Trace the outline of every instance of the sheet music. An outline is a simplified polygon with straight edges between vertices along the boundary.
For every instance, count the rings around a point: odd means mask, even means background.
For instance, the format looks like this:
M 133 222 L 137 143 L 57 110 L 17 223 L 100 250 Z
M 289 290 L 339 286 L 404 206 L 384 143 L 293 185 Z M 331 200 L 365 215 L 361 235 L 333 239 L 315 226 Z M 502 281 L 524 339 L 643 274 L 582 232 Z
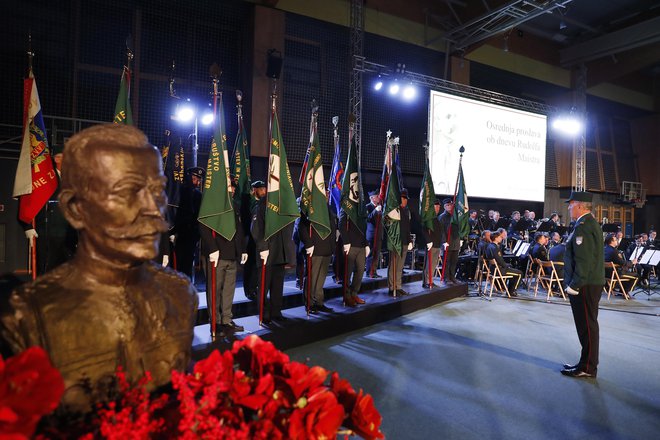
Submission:
M 517 239 L 516 244 L 512 252 L 514 254 L 516 254 L 520 246 L 523 242 L 522 240 L 518 240 Z
M 647 250 L 639 261 L 640 264 L 649 264 L 649 262 L 654 254 L 657 252 L 653 250 Z
M 638 259 L 638 261 L 640 256 L 644 250 L 644 248 L 642 247 L 636 247 L 631 255 L 629 259 L 629 261 L 634 261 L 632 260 Z
M 651 266 L 657 266 L 660 262 L 660 251 L 658 250 L 654 251 L 653 250 L 653 255 L 650 260 L 649 263 Z
M 530 243 L 523 243 L 518 250 L 518 251 L 516 254 L 517 257 L 519 257 L 525 254 L 526 253 L 530 245 Z

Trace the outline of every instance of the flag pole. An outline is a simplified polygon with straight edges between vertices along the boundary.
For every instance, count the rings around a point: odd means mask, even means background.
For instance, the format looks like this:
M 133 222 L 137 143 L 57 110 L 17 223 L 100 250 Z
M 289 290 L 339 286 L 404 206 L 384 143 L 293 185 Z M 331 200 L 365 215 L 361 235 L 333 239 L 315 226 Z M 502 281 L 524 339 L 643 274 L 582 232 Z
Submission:
M 263 315 L 265 299 L 265 287 L 264 285 L 265 281 L 266 263 L 261 258 L 262 264 L 260 293 L 260 295 L 259 325 L 262 325 L 263 319 Z M 269 128 L 270 138 L 269 142 L 272 143 L 272 132 L 273 120 L 275 115 L 277 94 L 276 93 L 277 84 L 277 80 L 273 78 L 273 91 L 271 95 L 271 116 L 269 124 Z M 268 206 L 268 190 L 266 193 L 266 201 L 265 205 Z M 270 150 L 270 144 L 269 146 L 269 152 Z
M 29 241 L 29 269 L 31 273 L 33 281 L 35 280 L 37 275 L 36 242 L 36 237 L 32 237 Z M 31 31 L 28 34 L 28 48 L 27 52 L 28 60 L 28 78 L 31 78 L 33 75 L 33 63 L 34 53 L 32 49 L 32 42 Z M 24 131 L 27 123 L 28 124 L 29 115 L 27 113 L 24 117 Z M 32 229 L 36 230 L 36 224 L 33 217 L 31 224 Z M 25 109 L 29 108 L 28 107 L 26 102 Z
M 311 307 L 311 271 L 312 257 L 308 253 L 307 256 L 307 311 L 307 317 L 309 318 Z M 310 221 L 309 232 L 310 240 L 312 236 L 312 226 Z
M 449 251 L 449 244 L 451 240 L 451 231 L 454 211 L 456 210 L 455 204 L 457 193 L 461 166 L 463 154 L 465 150 L 462 145 L 459 150 L 460 154 L 459 161 L 459 166 L 458 170 L 454 194 L 452 200 L 453 207 L 452 208 L 452 217 L 450 221 L 448 230 L 447 235 L 447 240 L 448 246 L 444 253 L 442 273 L 442 281 L 445 281 L 445 271 L 446 265 L 447 255 Z
M 217 323 L 216 314 L 216 293 L 217 289 L 216 282 L 216 264 L 211 261 L 211 282 L 212 286 L 211 299 L 212 314 L 211 319 L 211 332 L 212 340 L 216 335 L 216 327 Z M 222 72 L 215 63 L 210 69 L 213 85 L 213 114 L 216 119 L 218 116 L 217 110 L 218 104 L 218 98 L 222 96 L 218 89 L 219 77 Z M 216 234 L 215 230 L 211 229 L 213 239 L 215 242 Z M 216 143 L 223 141 L 215 139 Z

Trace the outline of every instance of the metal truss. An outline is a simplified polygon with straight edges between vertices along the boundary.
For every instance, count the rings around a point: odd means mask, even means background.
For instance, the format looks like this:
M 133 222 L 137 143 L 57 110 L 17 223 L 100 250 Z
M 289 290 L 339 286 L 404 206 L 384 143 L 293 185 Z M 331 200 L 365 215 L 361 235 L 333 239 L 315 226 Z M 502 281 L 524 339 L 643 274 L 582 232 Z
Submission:
M 364 12 L 364 0 L 351 0 L 350 21 L 350 49 L 352 68 L 350 72 L 350 90 L 349 113 L 353 114 L 355 118 L 353 128 L 353 132 L 358 150 L 361 144 L 362 110 L 362 105 L 363 69 L 359 68 L 365 61 L 363 54 Z
M 504 94 L 457 83 L 409 71 L 397 73 L 386 66 L 368 61 L 362 57 L 354 65 L 354 69 L 363 72 L 375 73 L 384 77 L 391 76 L 400 75 L 400 79 L 404 79 L 414 84 L 423 86 L 436 90 L 481 101 L 546 115 L 557 113 L 557 108 L 544 103 L 532 101 Z
M 449 41 L 454 50 L 465 50 L 471 46 L 492 36 L 509 30 L 519 25 L 535 18 L 543 14 L 549 13 L 558 8 L 563 8 L 573 0 L 514 0 L 504 5 L 447 32 L 443 38 Z

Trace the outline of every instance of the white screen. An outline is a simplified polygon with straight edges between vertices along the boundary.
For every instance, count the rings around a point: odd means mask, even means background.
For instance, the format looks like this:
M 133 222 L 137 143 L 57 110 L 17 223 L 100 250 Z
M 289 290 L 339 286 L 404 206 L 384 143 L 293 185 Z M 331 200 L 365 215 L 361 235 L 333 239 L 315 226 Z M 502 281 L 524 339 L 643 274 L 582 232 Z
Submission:
M 430 146 L 429 155 L 431 173 L 436 194 L 454 195 L 461 147 L 465 147 L 462 164 L 468 196 L 529 201 L 543 201 L 545 185 L 545 163 L 547 119 L 545 115 L 536 114 L 438 92 L 431 90 L 429 117 Z

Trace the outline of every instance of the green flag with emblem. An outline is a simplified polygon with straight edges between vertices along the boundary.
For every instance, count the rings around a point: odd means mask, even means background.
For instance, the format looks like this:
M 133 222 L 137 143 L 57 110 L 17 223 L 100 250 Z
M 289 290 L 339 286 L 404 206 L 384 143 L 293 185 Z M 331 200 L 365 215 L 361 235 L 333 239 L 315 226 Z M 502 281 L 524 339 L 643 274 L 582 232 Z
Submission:
M 121 78 L 119 94 L 116 103 L 113 122 L 117 124 L 124 124 L 133 125 L 132 114 L 130 103 L 130 72 L 127 67 L 124 67 Z
M 215 119 L 215 129 L 207 164 L 206 178 L 199 212 L 198 221 L 208 227 L 228 240 L 232 240 L 236 232 L 236 224 L 231 195 L 229 191 L 230 183 L 229 160 L 226 145 L 226 133 L 224 115 L 222 104 L 222 95 L 219 94 Z
M 317 232 L 322 239 L 327 238 L 331 230 L 328 209 L 328 200 L 326 196 L 325 180 L 324 176 L 317 129 L 316 116 L 314 114 L 312 124 L 312 131 L 308 153 L 308 163 L 301 191 L 300 212 L 308 218 L 312 226 Z
M 389 251 L 393 251 L 400 255 L 402 254 L 402 245 L 400 233 L 400 212 L 399 208 L 401 203 L 401 196 L 399 184 L 398 174 L 394 166 L 391 168 L 384 205 L 384 214 L 385 212 L 384 222 L 387 238 L 387 247 Z
M 428 157 L 426 157 L 425 166 L 420 195 L 419 213 L 420 215 L 422 225 L 427 229 L 433 229 L 433 220 L 436 216 L 434 207 L 435 197 L 435 192 L 433 183 L 430 172 Z
M 276 110 L 271 111 L 271 138 L 269 164 L 269 172 L 267 182 L 267 203 L 265 217 L 264 239 L 267 240 L 273 235 L 294 221 L 300 216 L 287 159 L 285 148 L 280 130 Z
M 360 205 L 362 186 L 361 184 L 357 158 L 357 146 L 355 142 L 355 136 L 352 136 L 347 158 L 345 170 L 342 181 L 341 198 L 341 211 L 344 211 L 348 217 L 362 233 L 366 233 L 366 218 Z
M 469 214 L 468 216 L 469 209 L 468 200 L 462 168 L 462 164 L 459 163 L 459 167 L 456 197 L 455 200 L 455 205 L 452 217 L 452 224 L 458 226 L 459 238 L 463 239 L 468 236 L 470 231 L 469 221 Z

